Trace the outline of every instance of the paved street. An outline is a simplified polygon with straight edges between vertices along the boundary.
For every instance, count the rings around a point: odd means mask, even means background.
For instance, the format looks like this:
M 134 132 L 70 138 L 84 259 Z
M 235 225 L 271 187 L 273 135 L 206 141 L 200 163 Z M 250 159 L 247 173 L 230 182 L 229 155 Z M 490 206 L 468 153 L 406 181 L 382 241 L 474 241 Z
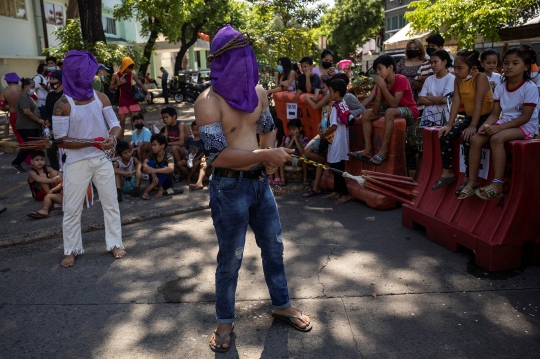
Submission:
M 426 239 L 422 231 L 411 231 L 401 226 L 401 210 L 378 212 L 356 202 L 339 207 L 317 196 L 307 200 L 294 193 L 278 198 L 284 234 L 286 268 L 292 301 L 313 319 L 314 329 L 309 333 L 301 333 L 272 319 L 258 251 L 251 231 L 248 236 L 237 294 L 236 340 L 228 354 L 213 354 L 206 344 L 215 326 L 213 292 L 217 247 L 209 209 L 133 223 L 123 227 L 127 256 L 119 261 L 106 252 L 102 229 L 84 233 L 85 254 L 77 258 L 75 267 L 67 269 L 59 266 L 62 255 L 62 240 L 58 237 L 0 249 L 0 358 L 384 358 L 537 358 L 540 350 L 540 267 L 530 267 L 520 270 L 489 274 L 473 265 L 471 253 L 452 253 Z

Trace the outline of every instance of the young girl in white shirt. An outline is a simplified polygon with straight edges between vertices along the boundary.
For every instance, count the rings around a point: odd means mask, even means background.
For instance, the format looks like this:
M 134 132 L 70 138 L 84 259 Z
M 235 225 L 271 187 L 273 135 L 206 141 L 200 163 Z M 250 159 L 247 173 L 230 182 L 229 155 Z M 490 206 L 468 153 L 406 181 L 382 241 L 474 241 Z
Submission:
M 481 64 L 485 71 L 484 72 L 488 78 L 491 87 L 493 91 L 495 91 L 495 87 L 503 81 L 503 76 L 496 72 L 499 61 L 499 53 L 492 49 L 488 49 L 483 51 L 480 56 Z
M 505 143 L 514 140 L 532 139 L 538 132 L 538 111 L 537 107 L 539 96 L 535 85 L 530 79 L 530 75 L 533 56 L 530 50 L 516 47 L 508 50 L 503 57 L 503 64 L 504 82 L 495 88 L 493 111 L 479 131 L 477 136 L 473 136 L 471 146 L 469 158 L 470 174 L 468 185 L 473 188 L 477 188 L 476 195 L 485 200 L 503 197 L 504 171 L 506 160 Z M 489 141 L 493 160 L 494 178 L 491 185 L 479 188 L 478 172 L 480 164 L 482 147 Z
M 445 95 L 454 91 L 454 86 L 455 76 L 447 71 L 452 65 L 452 61 L 449 54 L 444 50 L 438 50 L 432 54 L 430 61 L 432 69 L 434 73 L 426 79 L 422 88 L 419 94 L 419 105 L 424 105 L 425 107 L 421 121 L 420 126 L 443 126 L 441 113 L 445 112 L 448 120 L 449 114 L 446 105 Z

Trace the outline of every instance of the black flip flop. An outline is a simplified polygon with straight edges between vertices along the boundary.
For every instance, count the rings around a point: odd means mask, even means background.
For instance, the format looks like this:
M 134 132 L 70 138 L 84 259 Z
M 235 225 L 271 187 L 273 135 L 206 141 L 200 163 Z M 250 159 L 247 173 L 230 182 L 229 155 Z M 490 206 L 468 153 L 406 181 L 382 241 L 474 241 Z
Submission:
M 381 166 L 384 162 L 386 159 L 385 157 L 384 159 L 378 154 L 376 154 L 368 161 L 368 163 L 374 166 Z M 375 159 L 375 160 L 379 161 L 379 163 L 375 163 L 371 161 L 370 161 L 371 159 Z
M 273 317 L 282 321 L 286 323 L 297 330 L 303 332 L 308 332 L 312 330 L 312 323 L 310 323 L 307 327 L 303 328 L 300 327 L 291 320 L 292 319 L 297 319 L 303 322 L 302 316 L 303 318 L 303 316 L 301 312 L 301 317 L 293 316 L 285 316 L 279 315 L 275 313 L 272 310 L 272 315 Z
M 230 349 L 234 336 L 234 332 L 233 334 L 234 328 L 234 324 L 231 330 L 231 331 L 222 336 L 216 331 L 214 331 L 214 333 L 221 341 L 223 344 L 223 340 L 230 336 L 231 340 L 229 342 L 229 346 L 226 348 L 221 347 L 219 348 L 209 343 L 209 346 L 212 351 L 220 353 L 224 353 L 226 352 Z
M 437 190 L 446 186 L 456 181 L 457 181 L 457 176 L 452 176 L 454 177 L 443 178 L 445 177 L 440 177 L 431 189 L 433 190 Z
M 303 193 L 302 197 L 308 198 L 309 197 L 317 196 L 322 194 L 322 191 L 318 192 L 317 192 L 312 189 L 311 189 L 308 191 Z M 305 195 L 306 194 L 308 195 Z

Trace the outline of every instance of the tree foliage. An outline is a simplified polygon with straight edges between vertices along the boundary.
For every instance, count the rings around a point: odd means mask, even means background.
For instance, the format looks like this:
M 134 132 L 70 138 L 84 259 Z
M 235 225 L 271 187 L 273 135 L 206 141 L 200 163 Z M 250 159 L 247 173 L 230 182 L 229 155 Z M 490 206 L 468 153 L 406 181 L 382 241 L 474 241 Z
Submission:
M 334 7 L 328 10 L 323 17 L 323 23 L 327 33 L 329 34 L 328 42 L 333 45 L 344 58 L 361 46 L 371 37 L 377 35 L 384 24 L 384 2 L 380 0 L 336 0 Z
M 59 42 L 59 47 L 51 47 L 44 49 L 44 53 L 48 56 L 53 56 L 59 59 L 63 59 L 69 50 L 80 50 L 91 51 L 94 55 L 99 63 L 110 65 L 115 65 L 119 66 L 125 56 L 130 56 L 136 63 L 141 60 L 141 54 L 138 45 L 134 44 L 121 45 L 115 44 L 107 44 L 102 41 L 91 43 L 83 39 L 80 23 L 80 19 L 72 19 L 67 21 L 66 26 L 56 28 L 53 33 L 57 38 Z
M 321 14 L 327 7 L 327 5 L 318 1 L 320 0 L 249 0 L 249 2 L 256 6 L 256 9 L 259 14 L 263 16 L 270 14 L 275 16 L 280 19 L 283 27 L 288 28 L 296 26 L 300 26 L 312 29 L 320 26 Z
M 441 33 L 445 40 L 456 39 L 459 47 L 474 48 L 477 39 L 477 35 L 481 35 L 486 40 L 495 42 L 499 40 L 499 29 L 506 24 L 518 24 L 526 16 L 531 16 L 539 6 L 539 0 L 434 0 L 418 0 L 410 3 L 409 8 L 414 8 L 413 11 L 406 12 L 405 17 L 411 23 L 412 31 L 416 33 L 430 31 L 436 33 Z

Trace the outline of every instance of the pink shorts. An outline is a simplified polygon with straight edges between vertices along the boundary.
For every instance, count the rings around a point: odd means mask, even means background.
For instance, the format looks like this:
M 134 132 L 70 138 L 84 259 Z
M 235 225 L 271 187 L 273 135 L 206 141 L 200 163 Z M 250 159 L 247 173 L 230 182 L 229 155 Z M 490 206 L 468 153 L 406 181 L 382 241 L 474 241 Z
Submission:
M 127 114 L 131 112 L 137 112 L 141 110 L 140 106 L 138 104 L 134 104 L 132 105 L 119 107 L 118 114 L 121 115 Z
M 527 140 L 534 138 L 534 135 L 530 132 L 523 126 L 520 126 L 520 129 L 524 135 L 524 139 Z M 505 124 L 504 123 L 504 121 L 500 121 L 500 120 L 495 123 L 497 125 Z

